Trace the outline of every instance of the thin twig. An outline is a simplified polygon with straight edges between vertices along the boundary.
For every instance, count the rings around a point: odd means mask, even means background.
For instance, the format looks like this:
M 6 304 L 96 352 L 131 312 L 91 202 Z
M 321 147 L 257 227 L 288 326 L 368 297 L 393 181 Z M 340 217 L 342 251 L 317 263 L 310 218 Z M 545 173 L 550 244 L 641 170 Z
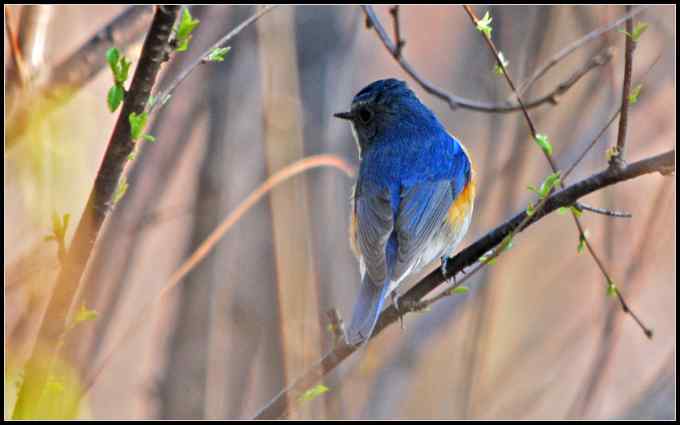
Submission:
M 400 58 L 402 50 L 405 45 L 405 41 L 402 37 L 400 29 L 399 10 L 399 5 L 396 5 L 389 10 L 393 18 L 394 31 L 395 35 L 395 44 L 396 42 L 395 51 L 395 55 Z
M 549 59 L 547 63 L 537 69 L 534 74 L 518 86 L 518 93 L 521 95 L 550 69 L 576 50 L 589 42 L 594 40 L 606 33 L 614 29 L 649 7 L 648 5 L 641 6 L 630 12 L 608 25 L 604 27 L 595 30 L 587 34 L 583 37 L 575 41 L 562 49 Z
M 604 329 L 604 334 L 599 341 L 599 348 L 591 365 L 589 377 L 585 386 L 582 397 L 578 397 L 570 409 L 570 416 L 576 416 L 576 412 L 579 411 L 579 416 L 584 417 L 595 400 L 600 386 L 603 382 L 608 369 L 611 364 L 611 358 L 614 354 L 621 328 L 620 321 L 614 321 L 618 314 L 615 309 L 609 308 L 607 314 Z M 649 256 L 649 245 L 657 239 L 649 236 L 658 234 L 659 227 L 663 222 L 660 218 L 660 212 L 664 211 L 663 204 L 667 189 L 672 186 L 666 184 L 662 184 L 655 197 L 654 201 L 650 204 L 652 207 L 642 231 L 639 236 L 636 246 L 624 274 L 627 282 L 633 282 L 640 269 L 638 265 L 642 263 L 645 256 Z
M 578 209 L 591 212 L 608 216 L 612 217 L 627 218 L 632 218 L 632 214 L 624 211 L 619 211 L 611 210 L 603 208 L 598 208 L 590 206 L 586 204 L 580 203 L 576 203 L 575 205 Z
M 525 228 L 537 222 L 558 208 L 572 205 L 580 198 L 608 186 L 646 174 L 660 172 L 675 168 L 675 149 L 631 164 L 622 170 L 613 170 L 608 168 L 549 196 L 543 209 L 533 215 Z M 446 274 L 440 268 L 433 271 L 415 285 L 401 297 L 400 303 L 404 302 L 408 305 L 415 305 L 432 291 L 451 279 L 464 269 L 478 262 L 481 256 L 501 243 L 527 216 L 526 211 L 522 211 L 497 227 L 461 251 L 456 256 L 446 260 Z M 301 376 L 280 392 L 256 414 L 255 419 L 265 419 L 284 418 L 289 414 L 288 409 L 295 407 L 287 404 L 287 400 L 293 400 L 317 383 L 321 378 L 333 370 L 355 351 L 359 347 L 349 346 L 343 342 L 332 349 Z M 375 338 L 387 327 L 399 320 L 403 313 L 396 310 L 392 304 L 382 312 L 371 338 Z
M 610 118 L 605 126 L 601 130 L 596 137 L 577 158 L 562 176 L 562 181 L 566 180 L 567 177 L 584 158 L 600 139 L 619 115 L 621 111 L 621 107 L 619 107 L 614 115 Z M 640 84 L 644 84 L 651 72 L 662 57 L 662 49 L 640 79 Z
M 632 77 L 632 69 L 633 53 L 636 43 L 633 39 L 633 19 L 626 21 L 625 51 L 624 74 L 624 78 L 622 86 L 622 96 L 621 103 L 618 136 L 617 135 L 616 153 L 612 157 L 610 161 L 610 165 L 620 168 L 625 165 L 624 159 L 629 105 L 630 101 L 629 97 L 630 93 Z M 625 10 L 630 13 L 631 6 L 627 5 Z
M 423 78 L 407 60 L 387 34 L 371 5 L 361 5 L 363 10 L 370 25 L 376 32 L 385 47 L 406 73 L 410 76 L 428 93 L 446 102 L 451 109 L 463 108 L 482 112 L 501 113 L 507 113 L 521 110 L 522 106 L 517 103 L 508 102 L 496 103 L 488 103 L 468 99 L 446 92 Z M 577 73 L 562 83 L 545 96 L 526 102 L 525 107 L 531 109 L 546 104 L 556 104 L 557 97 L 563 94 L 579 81 L 582 76 L 599 65 L 606 63 L 606 56 L 602 56 L 599 61 L 590 62 L 581 73 Z
M 576 159 L 568 169 L 564 172 L 562 176 L 562 180 L 565 180 L 578 165 L 585 157 L 589 151 L 593 148 L 606 132 L 618 116 L 620 112 L 620 108 L 608 121 L 603 127 L 598 134 L 586 148 Z
M 223 37 L 202 53 L 195 61 L 191 63 L 183 70 L 179 74 L 176 79 L 171 82 L 166 89 L 154 96 L 156 100 L 148 109 L 150 115 L 158 106 L 162 106 L 170 97 L 174 91 L 191 73 L 195 68 L 203 63 L 214 49 L 222 47 L 233 38 L 237 36 L 244 29 L 264 15 L 279 5 L 268 5 L 260 9 L 253 15 L 244 21 Z
M 648 338 L 652 337 L 652 330 L 645 326 L 635 312 L 631 311 L 623 296 L 606 269 L 603 263 L 587 238 L 583 226 L 575 212 L 570 209 L 571 214 L 579 233 L 579 239 L 584 242 L 589 253 L 596 263 L 601 272 L 605 278 L 608 288 L 612 288 L 616 296 L 620 303 L 622 310 L 630 315 Z M 498 66 L 502 69 L 504 77 L 515 94 L 519 103 L 533 139 L 536 140 L 537 136 L 536 130 L 527 110 L 522 101 L 499 53 L 490 37 L 486 32 L 480 31 L 489 48 L 493 52 Z M 470 18 L 473 25 L 477 26 L 479 19 L 468 5 L 462 6 Z M 557 173 L 558 170 L 552 156 L 542 149 L 544 156 L 549 163 L 553 173 Z M 563 190 L 565 186 L 564 182 L 560 179 L 558 184 Z M 496 249 L 496 254 L 504 248 Z M 620 169 L 624 167 L 617 167 Z

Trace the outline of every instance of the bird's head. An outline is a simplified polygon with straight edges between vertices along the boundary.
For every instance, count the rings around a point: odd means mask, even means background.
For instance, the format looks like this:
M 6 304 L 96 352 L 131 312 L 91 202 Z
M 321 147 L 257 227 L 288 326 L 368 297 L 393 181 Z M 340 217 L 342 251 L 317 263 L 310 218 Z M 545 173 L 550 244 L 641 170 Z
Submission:
M 385 79 L 373 82 L 357 93 L 353 99 L 350 111 L 333 114 L 336 117 L 350 121 L 360 154 L 373 144 L 402 137 L 410 130 L 420 131 L 438 122 L 431 111 L 419 101 L 417 97 L 408 87 L 405 82 L 394 79 Z

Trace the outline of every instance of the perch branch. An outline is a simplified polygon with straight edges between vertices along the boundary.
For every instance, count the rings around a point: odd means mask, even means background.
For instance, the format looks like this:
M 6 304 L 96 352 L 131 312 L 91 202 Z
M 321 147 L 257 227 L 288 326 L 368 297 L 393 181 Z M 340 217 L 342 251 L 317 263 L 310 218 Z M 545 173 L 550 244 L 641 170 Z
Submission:
M 670 151 L 630 164 L 620 170 L 608 168 L 549 196 L 543 208 L 531 217 L 525 229 L 559 208 L 572 205 L 579 199 L 600 189 L 647 174 L 658 172 L 666 174 L 675 170 L 675 150 Z M 455 276 L 464 269 L 478 262 L 480 257 L 495 247 L 523 221 L 527 218 L 526 210 L 521 212 L 497 227 L 460 252 L 454 257 L 447 259 L 444 274 L 440 268 L 432 272 L 415 285 L 401 297 L 401 301 L 411 305 L 416 305 L 429 293 Z M 266 419 L 285 418 L 289 413 L 287 409 L 294 407 L 287 405 L 287 400 L 295 400 L 308 389 L 312 387 L 324 376 L 334 369 L 355 351 L 357 347 L 347 345 L 344 340 L 335 346 L 314 365 L 277 395 L 257 413 L 255 419 Z M 373 339 L 387 327 L 396 322 L 404 312 L 398 312 L 392 304 L 382 312 L 372 336 Z
M 603 263 L 587 238 L 583 226 L 575 212 L 570 209 L 571 214 L 579 233 L 579 239 L 584 242 L 589 253 L 605 278 L 608 288 L 612 289 L 618 300 L 623 311 L 631 316 L 648 338 L 652 339 L 652 330 L 645 326 L 635 312 L 631 311 L 619 289 L 615 286 L 613 281 Z M 498 66 L 502 69 L 504 77 L 515 94 L 519 103 L 533 139 L 538 141 L 538 136 L 535 127 L 523 102 L 503 62 L 495 45 L 487 32 L 480 31 L 487 45 L 494 55 Z M 473 25 L 477 26 L 479 20 L 472 9 L 467 5 L 462 6 L 470 18 Z M 558 169 L 551 155 L 542 148 L 544 156 L 550 165 L 553 173 L 557 173 Z M 559 182 L 560 188 L 564 189 L 565 186 L 562 178 Z M 622 164 L 617 168 L 623 168 Z

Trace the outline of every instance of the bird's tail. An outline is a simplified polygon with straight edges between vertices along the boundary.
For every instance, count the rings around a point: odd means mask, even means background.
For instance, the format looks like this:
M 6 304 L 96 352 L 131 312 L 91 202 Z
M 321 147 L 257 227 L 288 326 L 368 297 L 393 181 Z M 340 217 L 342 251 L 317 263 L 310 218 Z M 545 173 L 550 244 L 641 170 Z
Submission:
M 388 280 L 381 285 L 375 284 L 366 273 L 363 279 L 359 295 L 355 304 L 351 322 L 347 335 L 347 342 L 351 345 L 357 345 L 366 341 L 370 338 L 382 309 L 390 285 Z

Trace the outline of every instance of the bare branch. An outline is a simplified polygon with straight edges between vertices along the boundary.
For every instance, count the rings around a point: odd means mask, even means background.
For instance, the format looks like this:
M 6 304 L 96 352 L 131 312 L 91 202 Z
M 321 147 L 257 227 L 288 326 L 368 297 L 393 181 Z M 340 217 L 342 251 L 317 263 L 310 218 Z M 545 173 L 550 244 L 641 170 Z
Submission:
M 178 77 L 170 83 L 168 87 L 155 96 L 156 100 L 147 112 L 152 113 L 159 105 L 162 106 L 165 101 L 171 96 L 174 91 L 191 73 L 196 67 L 205 62 L 206 59 L 214 49 L 222 47 L 233 38 L 238 35 L 241 31 L 264 15 L 279 5 L 268 5 L 260 9 L 253 15 L 244 21 L 210 47 L 199 56 L 200 57 L 179 73 Z
M 576 203 L 575 205 L 578 209 L 591 212 L 608 216 L 612 217 L 627 218 L 632 218 L 632 214 L 624 211 L 620 211 L 610 210 L 602 208 L 598 208 L 590 206 L 586 204 L 580 203 Z
M 396 5 L 389 10 L 393 18 L 394 29 L 395 35 L 395 41 L 396 45 L 395 48 L 395 52 L 394 52 L 397 57 L 400 57 L 402 50 L 405 45 L 405 40 L 401 37 L 399 14 L 399 5 Z
M 622 167 L 624 163 L 624 153 L 626 140 L 626 136 L 628 116 L 628 112 L 630 101 L 629 99 L 632 79 L 632 71 L 633 51 L 637 43 L 633 38 L 633 20 L 631 19 L 626 22 L 625 50 L 624 77 L 622 88 L 622 98 L 621 103 L 618 135 L 617 137 L 616 154 L 611 157 L 610 166 Z M 626 6 L 626 11 L 630 13 L 631 6 Z
M 649 7 L 649 5 L 639 7 L 623 16 L 607 26 L 597 29 L 587 34 L 583 37 L 570 44 L 562 49 L 549 59 L 547 63 L 536 70 L 535 73 L 518 87 L 518 93 L 521 95 L 550 69 L 576 50 L 591 41 L 595 40 L 604 34 L 616 28 L 622 24 L 643 11 Z
M 652 330 L 645 326 L 635 312 L 631 311 L 619 289 L 614 285 L 614 281 L 610 276 L 602 261 L 597 254 L 585 234 L 584 228 L 575 212 L 570 210 L 573 219 L 579 233 L 580 240 L 584 242 L 589 253 L 596 263 L 601 272 L 604 276 L 609 289 L 613 290 L 620 304 L 623 311 L 631 316 L 648 338 L 652 338 Z M 519 103 L 533 139 L 538 139 L 535 127 L 524 104 L 521 99 L 500 55 L 488 33 L 482 31 L 481 33 L 488 46 L 495 56 L 498 66 L 502 69 L 504 77 L 515 94 Z M 472 9 L 467 5 L 462 6 L 470 18 L 473 25 L 477 25 L 479 20 Z M 558 169 L 551 155 L 544 149 L 542 149 L 544 156 L 549 163 L 553 173 L 557 173 Z M 559 179 L 559 185 L 563 190 L 565 186 L 563 179 Z M 617 168 L 623 168 L 622 164 Z M 538 205 L 542 206 L 543 201 Z M 497 251 L 494 255 L 498 255 Z
M 517 103 L 508 102 L 496 103 L 487 103 L 468 99 L 448 93 L 421 77 L 415 69 L 404 57 L 401 51 L 390 38 L 370 5 L 361 5 L 370 27 L 375 30 L 385 47 L 406 73 L 410 76 L 428 93 L 446 102 L 451 109 L 463 108 L 482 112 L 501 113 L 515 112 L 521 110 L 522 106 Z M 528 110 L 545 104 L 556 104 L 558 96 L 562 95 L 581 79 L 581 77 L 596 67 L 607 63 L 611 56 L 605 52 L 588 62 L 583 69 L 575 74 L 545 96 L 529 101 L 524 105 Z

